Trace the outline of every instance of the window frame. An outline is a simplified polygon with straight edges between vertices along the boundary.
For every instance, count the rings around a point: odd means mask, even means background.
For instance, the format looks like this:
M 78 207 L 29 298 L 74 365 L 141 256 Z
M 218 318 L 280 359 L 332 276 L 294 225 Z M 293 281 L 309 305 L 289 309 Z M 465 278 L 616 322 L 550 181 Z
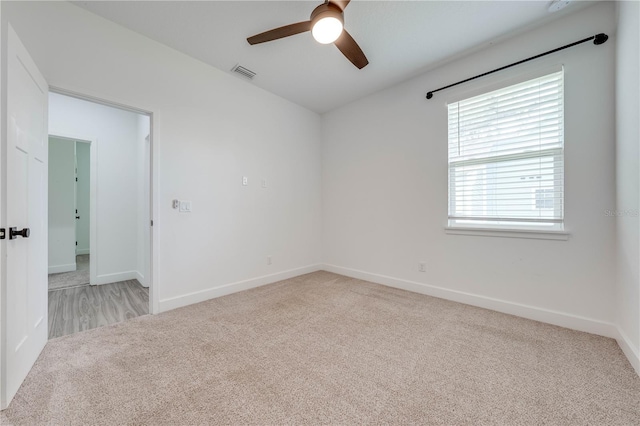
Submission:
M 456 235 L 470 235 L 561 240 L 568 240 L 570 234 L 566 231 L 565 191 L 565 150 L 564 119 L 563 126 L 562 145 L 559 147 L 491 157 L 466 159 L 451 162 L 449 150 L 449 136 L 447 131 L 447 224 L 444 229 L 446 233 Z M 553 157 L 555 163 L 559 162 L 562 169 L 561 177 L 562 197 L 557 199 L 554 204 L 554 211 L 562 210 L 561 218 L 543 220 L 531 219 L 502 221 L 492 218 L 458 218 L 452 217 L 451 178 L 455 179 L 455 169 L 466 165 L 479 164 L 493 164 L 505 161 L 546 157 Z M 533 80 L 561 71 L 563 75 L 562 92 L 562 113 L 564 118 L 566 102 L 565 91 L 565 80 L 566 74 L 563 65 L 556 65 L 524 74 L 514 78 L 500 81 L 496 84 L 486 85 L 467 92 L 459 93 L 454 97 L 447 99 L 444 105 L 446 110 L 447 124 L 449 121 L 449 105 Z M 536 203 L 534 195 L 534 209 Z

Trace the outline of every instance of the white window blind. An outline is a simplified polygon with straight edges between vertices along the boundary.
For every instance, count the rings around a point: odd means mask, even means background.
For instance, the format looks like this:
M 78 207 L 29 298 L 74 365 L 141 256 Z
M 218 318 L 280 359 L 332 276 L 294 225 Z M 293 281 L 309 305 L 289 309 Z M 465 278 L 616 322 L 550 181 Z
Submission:
M 563 221 L 564 161 L 563 152 L 564 118 L 563 103 L 563 70 L 548 75 L 448 105 L 449 213 L 449 226 L 473 226 L 507 228 L 530 228 L 561 229 Z

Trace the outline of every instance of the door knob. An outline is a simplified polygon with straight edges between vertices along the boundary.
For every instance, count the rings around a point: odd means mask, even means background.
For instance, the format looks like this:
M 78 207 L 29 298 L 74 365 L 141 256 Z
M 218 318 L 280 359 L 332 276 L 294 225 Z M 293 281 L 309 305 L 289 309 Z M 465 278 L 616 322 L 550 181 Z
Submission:
M 77 216 L 74 218 L 79 219 L 80 219 L 80 216 Z
M 28 228 L 24 228 L 18 232 L 17 227 L 10 227 L 9 239 L 15 239 L 19 236 L 23 237 L 24 238 L 28 238 L 30 235 L 30 229 Z

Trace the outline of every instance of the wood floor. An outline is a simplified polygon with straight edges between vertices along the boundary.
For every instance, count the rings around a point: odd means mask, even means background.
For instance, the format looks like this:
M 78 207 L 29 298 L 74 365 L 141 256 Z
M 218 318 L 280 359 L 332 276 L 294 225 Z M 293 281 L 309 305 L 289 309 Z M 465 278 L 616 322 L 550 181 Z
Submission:
M 117 283 L 93 286 L 87 285 L 49 291 L 48 295 L 49 313 L 49 339 L 123 321 L 142 315 L 148 314 L 149 300 L 148 288 L 143 287 L 137 280 L 130 280 Z
M 89 284 L 90 280 L 90 255 L 76 255 L 76 270 L 68 272 L 51 274 L 48 275 L 48 286 L 49 290 L 74 287 L 81 285 Z

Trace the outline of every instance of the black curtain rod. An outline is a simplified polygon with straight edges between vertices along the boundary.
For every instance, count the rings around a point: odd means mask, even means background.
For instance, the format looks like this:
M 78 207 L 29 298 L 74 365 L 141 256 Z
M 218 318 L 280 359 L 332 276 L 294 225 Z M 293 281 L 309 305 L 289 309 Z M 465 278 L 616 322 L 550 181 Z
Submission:
M 604 43 L 608 40 L 608 34 L 600 33 L 595 35 L 557 48 L 519 61 L 475 76 L 440 88 L 429 92 L 425 95 L 427 99 L 431 99 L 435 92 L 441 91 L 478 78 L 527 62 L 558 51 L 592 40 L 595 45 L 600 45 Z

